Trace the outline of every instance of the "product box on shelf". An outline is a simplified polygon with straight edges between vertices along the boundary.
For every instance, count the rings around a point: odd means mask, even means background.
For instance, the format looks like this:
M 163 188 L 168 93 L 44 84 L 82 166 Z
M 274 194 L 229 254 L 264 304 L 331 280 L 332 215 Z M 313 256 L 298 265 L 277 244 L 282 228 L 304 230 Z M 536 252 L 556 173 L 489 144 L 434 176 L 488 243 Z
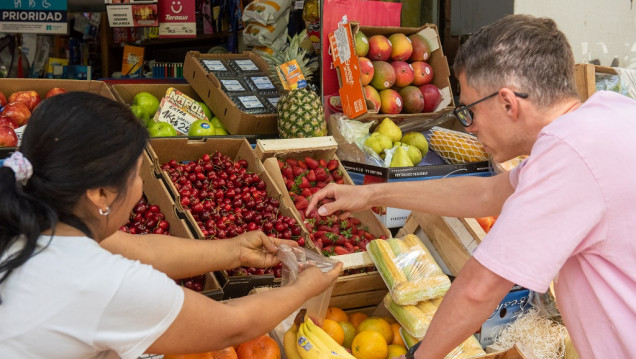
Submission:
M 170 224 L 169 231 L 170 235 L 181 238 L 195 238 L 191 228 L 183 217 L 183 213 L 178 210 L 173 199 L 161 179 L 157 177 L 153 164 L 147 152 L 144 152 L 140 174 L 143 184 L 143 192 L 149 204 L 159 206 L 161 213 L 165 214 L 165 219 Z M 219 283 L 212 272 L 205 273 L 205 280 L 203 289 L 200 293 L 216 300 L 221 300 L 223 297 L 223 292 Z
M 430 149 L 428 153 L 419 165 L 411 167 L 382 167 L 366 163 L 366 154 L 354 143 L 349 143 L 342 133 L 336 116 L 330 116 L 328 123 L 329 131 L 338 144 L 337 154 L 352 180 L 357 185 L 376 183 L 425 180 L 455 176 L 489 176 L 493 173 L 489 161 L 460 164 L 448 164 Z M 404 225 L 410 211 L 402 209 L 389 207 L 373 208 L 384 225 L 389 228 L 398 228 Z M 429 122 L 424 122 L 413 130 L 424 132 L 434 125 L 463 131 L 463 127 L 454 120 L 445 117 Z
M 330 257 L 344 262 L 348 274 L 339 277 L 333 289 L 330 305 L 345 308 L 365 307 L 371 305 L 376 305 L 387 291 L 387 288 L 376 270 L 366 271 L 373 266 L 373 262 L 366 252 L 349 253 Z M 259 140 L 255 150 L 257 154 L 263 161 L 264 166 L 275 182 L 289 207 L 297 211 L 286 186 L 278 164 L 278 160 L 294 159 L 303 160 L 307 157 L 327 161 L 337 159 L 335 153 L 337 145 L 331 136 L 303 139 L 269 140 Z M 362 225 L 368 228 L 368 231 L 376 236 L 385 235 L 388 239 L 391 235 L 370 210 L 353 213 L 353 217 L 359 219 Z M 352 185 L 352 181 L 348 176 L 343 166 L 339 162 L 338 167 L 343 174 L 343 182 Z M 310 239 L 310 233 L 304 226 L 303 229 Z M 308 244 L 314 245 L 309 239 Z
M 202 54 L 192 50 L 186 54 L 184 65 L 184 77 L 202 99 L 218 117 L 230 134 L 236 135 L 259 134 L 277 134 L 277 116 L 262 98 L 261 93 L 251 91 L 248 86 L 240 84 L 243 79 L 256 73 L 265 78 L 269 73 L 269 67 L 262 57 L 251 52 L 245 52 L 241 54 Z M 242 64 L 238 61 L 250 61 Z
M 444 273 L 456 277 L 486 234 L 473 219 L 447 217 L 421 212 L 412 212 L 408 218 L 405 224 L 398 232 L 396 237 L 402 237 L 408 234 L 415 234 L 428 249 Z M 506 324 L 510 323 L 531 307 L 529 300 L 530 291 L 525 288 L 515 285 L 497 307 L 488 319 L 484 322 L 477 336 L 483 348 L 493 343 L 493 339 L 503 328 Z
M 161 84 L 112 84 L 111 87 L 114 94 L 119 102 L 128 105 L 132 104 L 135 95 L 141 92 L 148 92 L 155 96 L 161 103 L 161 99 L 165 96 L 168 89 L 172 87 L 189 97 L 197 101 L 202 101 L 200 97 L 189 84 L 185 83 Z M 214 136 L 220 138 L 244 138 L 253 144 L 260 138 L 270 138 L 273 136 L 263 135 L 251 135 L 232 135 Z M 212 115 L 216 115 L 214 111 Z
M 353 21 L 350 25 L 351 36 L 347 35 L 348 27 L 339 27 L 330 37 L 330 45 L 334 63 L 337 67 L 339 80 L 342 110 L 348 117 L 363 121 L 377 120 L 388 117 L 396 121 L 419 121 L 436 117 L 455 108 L 450 81 L 450 70 L 447 59 L 443 52 L 437 28 L 435 24 L 426 24 L 418 28 L 398 27 L 383 27 L 359 26 Z M 351 42 L 358 30 L 369 38 L 375 35 L 389 36 L 396 33 L 402 33 L 407 36 L 418 34 L 426 39 L 430 47 L 431 54 L 427 62 L 432 68 L 434 77 L 431 83 L 440 89 L 442 96 L 440 103 L 432 112 L 410 114 L 406 113 L 392 114 L 382 114 L 372 101 L 359 96 L 364 93 L 360 81 L 356 83 L 355 79 L 360 77 L 360 64 L 356 53 L 345 50 L 355 48 Z
M 277 199 L 279 203 L 278 212 L 284 216 L 293 218 L 297 223 L 301 223 L 297 213 L 287 206 L 278 188 L 254 153 L 248 142 L 244 139 L 205 138 L 201 139 L 175 138 L 156 138 L 150 140 L 148 151 L 154 162 L 157 174 L 162 178 L 168 189 L 171 196 L 175 199 L 176 205 L 186 218 L 188 223 L 194 230 L 195 238 L 204 238 L 204 234 L 197 224 L 195 219 L 191 212 L 182 207 L 179 192 L 174 185 L 166 171 L 161 170 L 161 165 L 173 159 L 179 162 L 197 160 L 205 154 L 211 155 L 217 151 L 228 156 L 234 161 L 245 160 L 247 164 L 247 171 L 258 175 L 265 183 L 268 196 Z M 270 274 L 242 276 L 230 276 L 225 270 L 215 273 L 223 289 L 225 299 L 244 296 L 253 288 L 261 286 L 272 286 L 279 285 L 280 281 Z M 307 242 L 306 235 L 301 233 Z

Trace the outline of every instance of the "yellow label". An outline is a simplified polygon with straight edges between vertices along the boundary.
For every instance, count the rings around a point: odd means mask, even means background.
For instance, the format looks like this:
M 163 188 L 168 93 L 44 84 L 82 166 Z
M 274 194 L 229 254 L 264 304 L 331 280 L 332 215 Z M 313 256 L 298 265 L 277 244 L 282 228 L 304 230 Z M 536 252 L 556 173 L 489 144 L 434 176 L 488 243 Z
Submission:
M 303 75 L 299 65 L 295 59 L 291 61 L 276 67 L 277 72 L 282 84 L 284 89 L 290 91 L 294 89 L 306 87 L 307 83 Z

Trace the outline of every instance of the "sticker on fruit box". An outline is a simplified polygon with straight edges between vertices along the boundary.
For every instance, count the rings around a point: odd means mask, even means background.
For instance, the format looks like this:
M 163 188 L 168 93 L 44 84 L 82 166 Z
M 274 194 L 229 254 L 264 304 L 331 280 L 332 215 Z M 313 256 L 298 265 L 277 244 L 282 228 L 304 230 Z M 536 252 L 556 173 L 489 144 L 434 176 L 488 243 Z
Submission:
M 260 70 L 258 67 L 252 60 L 248 59 L 236 59 L 238 60 L 233 60 L 229 63 L 235 65 L 238 71 L 245 72 L 260 72 Z
M 24 126 L 19 127 L 14 130 L 16 134 L 18 142 L 18 147 L 19 145 L 20 147 L 23 136 L 24 131 L 26 127 L 26 125 L 22 125 Z
M 212 72 L 218 76 L 220 75 L 224 76 L 233 75 L 234 73 L 223 61 L 219 60 L 201 59 L 200 61 L 203 66 L 208 72 Z
M 156 122 L 166 122 L 171 124 L 180 135 L 187 135 L 192 124 L 201 118 L 194 116 L 178 104 L 172 102 L 168 97 L 162 98 L 160 106 L 153 120 Z
M 246 92 L 248 87 L 244 85 L 241 80 L 235 79 L 223 79 L 221 80 L 220 80 L 223 91 L 227 93 Z
M 270 112 L 256 95 L 242 95 L 244 96 L 238 96 L 232 97 L 233 101 L 241 111 L 254 114 L 261 114 Z
M 269 92 L 276 91 L 275 87 L 268 77 L 264 76 L 248 76 L 246 79 L 252 91 L 265 92 Z

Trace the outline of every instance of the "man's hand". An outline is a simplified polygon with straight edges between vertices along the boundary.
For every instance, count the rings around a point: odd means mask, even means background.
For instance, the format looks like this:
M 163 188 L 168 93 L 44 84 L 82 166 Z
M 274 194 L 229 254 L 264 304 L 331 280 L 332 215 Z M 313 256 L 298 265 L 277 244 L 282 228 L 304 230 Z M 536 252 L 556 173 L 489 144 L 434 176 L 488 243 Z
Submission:
M 289 246 L 298 246 L 297 242 L 290 240 L 286 240 L 270 237 L 266 235 L 261 231 L 247 232 L 235 238 L 237 242 L 239 253 L 238 258 L 240 266 L 265 268 L 274 266 L 281 261 L 276 255 L 279 244 L 285 244 Z
M 318 214 L 322 216 L 326 216 L 338 211 L 343 211 L 339 215 L 339 219 L 345 219 L 350 216 L 351 212 L 356 212 L 370 208 L 368 201 L 369 185 L 361 186 L 342 185 L 331 183 L 311 196 L 311 200 L 306 211 L 306 215 L 309 215 L 312 210 L 316 207 L 319 201 L 324 199 L 323 204 L 318 210 Z

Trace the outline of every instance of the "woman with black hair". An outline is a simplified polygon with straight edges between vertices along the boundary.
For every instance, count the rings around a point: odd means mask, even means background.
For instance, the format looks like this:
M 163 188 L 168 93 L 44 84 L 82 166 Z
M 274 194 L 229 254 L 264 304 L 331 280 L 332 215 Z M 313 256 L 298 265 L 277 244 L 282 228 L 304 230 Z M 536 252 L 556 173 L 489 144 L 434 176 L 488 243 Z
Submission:
M 325 274 L 315 267 L 308 268 L 291 285 L 221 304 L 200 294 L 178 286 L 172 279 L 240 265 L 269 266 L 277 263 L 276 247 L 282 240 L 268 237 L 261 232 L 250 232 L 233 239 L 218 241 L 201 241 L 151 236 L 133 236 L 117 231 L 127 221 L 130 212 L 142 194 L 142 183 L 139 173 L 147 132 L 125 106 L 99 96 L 87 93 L 72 92 L 47 99 L 34 111 L 24 135 L 20 150 L 7 159 L 0 171 L 0 351 L 7 358 L 134 358 L 143 353 L 181 353 L 210 351 L 249 340 L 270 330 L 308 299 L 322 292 L 336 280 L 342 265 Z

